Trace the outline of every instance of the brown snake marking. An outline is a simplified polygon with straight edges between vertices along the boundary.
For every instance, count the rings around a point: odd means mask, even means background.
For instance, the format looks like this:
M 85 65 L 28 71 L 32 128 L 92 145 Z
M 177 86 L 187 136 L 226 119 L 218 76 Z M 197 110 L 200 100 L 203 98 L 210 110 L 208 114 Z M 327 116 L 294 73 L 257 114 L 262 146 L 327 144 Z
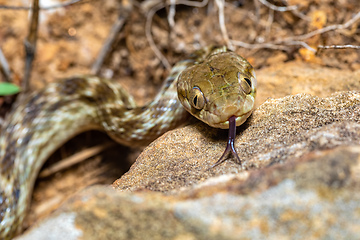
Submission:
M 30 203 L 33 186 L 42 165 L 53 152 L 72 137 L 84 131 L 95 129 L 104 131 L 118 143 L 129 146 L 146 145 L 165 132 L 182 124 L 189 116 L 188 112 L 213 127 L 230 128 L 229 144 L 226 151 L 218 163 L 224 161 L 224 155 L 231 150 L 240 162 L 233 145 L 236 127 L 243 123 L 253 110 L 256 90 L 256 81 L 252 67 L 246 60 L 223 47 L 209 47 L 198 51 L 189 58 L 176 64 L 152 103 L 142 107 L 136 107 L 134 100 L 120 85 L 109 80 L 91 76 L 81 76 L 70 78 L 50 84 L 45 88 L 29 95 L 20 95 L 5 119 L 4 126 L 0 133 L 0 239 L 9 239 L 21 232 L 21 226 Z

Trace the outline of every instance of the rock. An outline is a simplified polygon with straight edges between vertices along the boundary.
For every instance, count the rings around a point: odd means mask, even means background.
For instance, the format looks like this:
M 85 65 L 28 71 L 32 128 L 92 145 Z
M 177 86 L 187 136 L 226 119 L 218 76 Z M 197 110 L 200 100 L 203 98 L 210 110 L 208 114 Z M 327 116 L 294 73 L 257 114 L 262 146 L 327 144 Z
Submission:
M 256 110 L 244 126 L 240 127 L 236 140 L 236 148 L 242 162 L 242 167 L 230 160 L 215 168 L 207 170 L 210 166 L 218 160 L 224 150 L 227 134 L 226 130 L 213 129 L 202 123 L 192 125 L 166 133 L 147 147 L 138 158 L 128 173 L 114 183 L 118 189 L 127 190 L 148 189 L 154 191 L 169 191 L 192 185 L 210 177 L 232 173 L 238 173 L 244 170 L 261 168 L 295 159 L 314 151 L 334 148 L 338 146 L 346 146 L 360 143 L 360 92 L 345 92 L 336 94 L 328 98 L 320 98 L 305 94 L 300 94 L 279 99 L 269 99 Z
M 359 214 L 360 204 L 360 146 L 354 147 L 340 147 L 330 150 L 317 151 L 306 155 L 297 160 L 289 161 L 282 165 L 278 164 L 267 168 L 234 174 L 227 174 L 209 179 L 200 184 L 191 186 L 171 194 L 163 194 L 152 191 L 122 192 L 106 187 L 96 186 L 88 189 L 75 196 L 50 218 L 46 220 L 36 229 L 18 239 L 49 239 L 49 235 L 56 239 L 247 239 L 358 239 L 360 235 L 360 218 Z
M 113 184 L 115 190 L 108 187 L 96 186 L 77 194 L 54 214 L 20 239 L 48 239 L 50 225 L 67 235 L 56 235 L 54 239 L 241 239 L 278 239 L 291 237 L 295 239 L 360 239 L 360 233 L 360 109 L 360 91 L 347 91 L 351 89 L 360 89 L 359 72 L 352 74 L 341 71 L 305 65 L 296 66 L 292 63 L 275 70 L 264 69 L 258 73 L 259 88 L 259 103 L 263 102 L 244 125 L 238 128 L 236 148 L 242 161 L 242 167 L 230 159 L 216 168 L 208 168 L 218 160 L 225 148 L 228 131 L 211 128 L 199 122 L 167 133 L 152 143 L 144 150 L 130 170 Z M 267 96 L 281 97 L 276 99 L 263 96 L 261 87 L 270 91 Z M 308 92 L 294 95 L 298 91 Z M 318 96 L 308 95 L 315 92 Z M 327 94 L 342 90 L 331 95 Z
M 278 98 L 301 93 L 306 93 L 320 97 L 326 97 L 335 92 L 343 91 L 360 90 L 360 70 L 354 71 L 348 71 L 331 68 L 322 67 L 318 65 L 297 61 L 285 63 L 280 63 L 267 68 L 256 71 L 258 82 L 257 100 L 256 102 L 258 107 L 268 98 Z

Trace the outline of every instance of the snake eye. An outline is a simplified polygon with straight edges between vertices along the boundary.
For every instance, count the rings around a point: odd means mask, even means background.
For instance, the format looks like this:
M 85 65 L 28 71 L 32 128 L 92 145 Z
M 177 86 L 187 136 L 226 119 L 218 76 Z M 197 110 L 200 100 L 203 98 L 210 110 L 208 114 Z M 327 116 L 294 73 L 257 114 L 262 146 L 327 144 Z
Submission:
M 252 88 L 252 82 L 249 78 L 245 77 L 242 77 L 241 73 L 239 71 L 238 74 L 238 79 L 240 86 L 245 93 L 248 94 L 251 92 Z
M 199 87 L 195 87 L 192 89 L 191 100 L 193 107 L 199 110 L 203 108 L 205 104 L 205 98 L 202 91 L 201 91 Z

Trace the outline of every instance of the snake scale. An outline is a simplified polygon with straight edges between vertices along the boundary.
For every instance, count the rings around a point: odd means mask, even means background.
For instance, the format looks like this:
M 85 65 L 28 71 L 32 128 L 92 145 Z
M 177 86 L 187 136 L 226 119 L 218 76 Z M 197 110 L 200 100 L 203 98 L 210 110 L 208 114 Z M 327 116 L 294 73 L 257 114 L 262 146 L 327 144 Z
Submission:
M 256 92 L 256 79 L 252 66 L 243 58 L 224 47 L 207 47 L 194 53 L 186 60 L 178 62 L 172 69 L 159 92 L 152 102 L 142 107 L 137 107 L 132 97 L 119 85 L 112 81 L 94 76 L 80 76 L 66 79 L 50 84 L 41 90 L 27 95 L 20 95 L 6 118 L 0 134 L 0 239 L 9 239 L 21 232 L 21 226 L 30 203 L 33 186 L 42 165 L 53 152 L 72 137 L 84 131 L 95 129 L 104 131 L 112 138 L 119 143 L 128 146 L 146 145 L 165 132 L 184 123 L 190 114 L 211 126 L 217 128 L 229 129 L 229 141 L 225 152 L 217 163 L 224 161 L 224 157 L 230 150 L 240 162 L 233 144 L 237 127 L 245 121 L 253 109 Z

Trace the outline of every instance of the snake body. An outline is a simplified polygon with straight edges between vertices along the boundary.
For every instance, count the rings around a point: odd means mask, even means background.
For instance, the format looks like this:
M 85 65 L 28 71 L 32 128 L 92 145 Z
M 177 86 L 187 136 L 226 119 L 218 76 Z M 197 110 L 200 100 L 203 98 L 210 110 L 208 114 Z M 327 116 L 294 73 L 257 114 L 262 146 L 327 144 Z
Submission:
M 32 191 L 36 178 L 43 164 L 52 153 L 72 137 L 84 131 L 95 129 L 104 131 L 112 138 L 119 143 L 128 146 L 146 145 L 165 132 L 182 124 L 188 118 L 189 113 L 213 127 L 224 128 L 229 128 L 229 119 L 238 126 L 244 122 L 253 109 L 256 90 L 256 81 L 252 67 L 246 60 L 224 47 L 208 47 L 196 52 L 188 59 L 177 63 L 172 69 L 158 94 L 150 104 L 138 108 L 131 96 L 119 85 L 112 81 L 93 76 L 80 76 L 66 79 L 50 84 L 46 88 L 28 95 L 20 95 L 10 112 L 7 116 L 0 134 L 0 239 L 9 239 L 21 232 L 21 226 L 30 203 Z

